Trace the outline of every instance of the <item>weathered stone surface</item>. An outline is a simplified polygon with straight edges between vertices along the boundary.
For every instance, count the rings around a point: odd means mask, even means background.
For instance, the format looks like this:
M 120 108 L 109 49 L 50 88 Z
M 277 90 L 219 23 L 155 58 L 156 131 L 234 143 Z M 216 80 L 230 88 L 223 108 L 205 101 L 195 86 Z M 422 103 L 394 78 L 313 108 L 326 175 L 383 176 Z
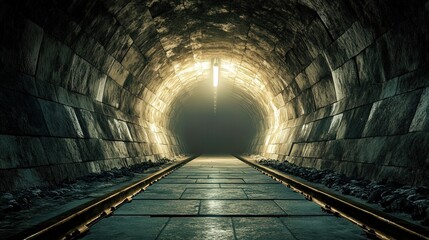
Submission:
M 21 73 L 4 72 L 0 72 L 0 86 L 4 88 L 5 89 L 9 89 L 21 92 L 25 94 L 28 94 L 32 96 L 38 96 L 38 90 L 36 86 L 36 82 L 34 78 L 28 75 Z
M 424 61 L 425 56 L 421 54 L 427 51 L 428 45 L 421 46 L 425 41 L 420 29 L 413 22 L 404 22 L 398 25 L 395 29 L 388 32 L 377 40 L 377 48 L 379 49 L 382 59 L 382 63 L 386 79 L 389 79 L 394 77 L 417 69 Z
M 121 89 L 119 85 L 113 80 L 109 77 L 108 77 L 106 81 L 104 90 L 103 99 L 103 103 L 105 103 L 109 105 L 114 107 L 118 107 L 119 105 L 119 98 Z
M 314 60 L 305 70 L 305 72 L 311 85 L 313 85 L 320 81 L 321 79 L 332 76 L 331 75 L 331 71 L 330 73 L 329 67 L 324 56 L 323 58 L 323 55 L 318 55 Z
M 351 7 L 348 2 L 339 1 L 335 1 L 325 2 L 321 0 L 312 0 L 311 4 L 314 9 L 317 9 L 318 13 L 326 27 L 329 31 L 331 35 L 335 39 L 339 37 L 343 32 L 347 30 L 354 21 L 355 15 L 353 11 L 351 11 Z
M 38 80 L 51 82 L 57 85 L 61 85 L 63 80 L 67 78 L 70 70 L 72 60 L 74 56 L 72 50 L 52 37 L 45 33 L 43 40 L 40 51 L 36 77 Z
M 335 90 L 334 84 L 332 79 L 330 78 L 327 78 L 323 79 L 312 87 L 312 90 L 316 107 L 316 108 L 320 108 L 336 101 Z
M 127 34 L 123 27 L 121 26 L 119 27 L 118 27 L 116 31 L 112 37 L 107 45 L 106 50 L 118 61 L 122 61 L 123 58 L 130 47 L 133 41 Z
M 330 67 L 332 70 L 336 69 L 347 61 L 352 57 L 356 55 L 372 43 L 373 39 L 372 33 L 367 29 L 358 21 L 357 21 L 340 37 L 327 48 L 325 55 Z
M 308 26 L 306 34 L 308 39 L 305 43 L 312 57 L 314 58 L 322 52 L 332 41 L 330 36 L 325 27 L 323 23 L 319 18 L 315 18 L 309 26 Z
M 4 134 L 21 135 L 47 135 L 48 132 L 43 118 L 42 111 L 38 103 L 36 98 L 13 91 L 6 91 L 2 90 L 0 93 L 0 119 L 2 123 L 0 126 L 0 132 Z
M 49 133 L 53 136 L 62 137 L 83 137 L 83 133 L 81 129 L 73 108 L 56 103 L 51 102 L 43 100 L 38 100 L 41 107 L 41 112 L 43 113 Z
M 11 16 L 12 12 L 8 13 L 3 13 L 4 9 L 1 13 L 0 20 L 2 23 L 0 26 L 0 32 L 2 32 L 0 39 L 0 68 L 8 71 L 15 70 L 31 75 L 34 75 L 36 70 L 38 55 L 43 36 L 43 29 L 27 19 L 16 16 Z
M 429 72 L 427 68 L 424 68 L 402 75 L 397 78 L 398 80 L 398 86 L 397 93 L 402 93 L 407 92 L 424 87 L 429 86 Z
M 382 66 L 382 61 L 381 57 L 377 48 L 378 45 L 372 44 L 358 55 L 356 57 L 356 62 L 359 75 L 359 79 L 362 84 L 370 84 L 383 82 L 386 80 Z
M 378 136 L 387 135 L 402 134 L 407 133 L 409 128 L 418 103 L 421 91 L 416 91 L 409 93 L 400 95 L 390 98 L 376 102 L 372 106 L 370 114 L 363 133 L 364 136 Z
M 409 130 L 410 132 L 419 131 L 428 131 L 429 129 L 429 88 L 425 88 L 421 96 L 420 101 L 418 105 Z
M 359 82 L 357 74 L 356 65 L 354 59 L 350 60 L 340 67 L 332 72 L 332 76 L 335 88 L 336 96 L 337 100 L 340 100 L 347 96 L 351 94 L 353 90 L 359 86 Z
M 344 112 L 341 122 L 336 135 L 337 139 L 346 138 L 360 138 L 365 127 L 371 109 L 371 105 L 364 105 L 364 106 Z

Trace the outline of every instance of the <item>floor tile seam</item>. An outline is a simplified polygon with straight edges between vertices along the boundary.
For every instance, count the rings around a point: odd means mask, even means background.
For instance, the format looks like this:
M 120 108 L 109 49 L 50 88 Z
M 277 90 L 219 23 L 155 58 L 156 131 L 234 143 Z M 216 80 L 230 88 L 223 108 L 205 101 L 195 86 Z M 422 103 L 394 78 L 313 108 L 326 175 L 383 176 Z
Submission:
M 171 221 L 171 217 L 170 217 L 161 229 L 155 238 L 155 240 L 158 240 L 164 230 L 170 222 Z
M 233 233 L 234 239 L 237 240 L 238 239 L 236 233 L 236 231 L 234 221 L 232 216 L 231 219 L 230 217 Z
M 180 199 L 181 199 L 188 188 L 185 188 L 183 192 L 181 194 L 179 198 Z
M 285 213 L 287 214 L 285 210 L 274 200 L 272 200 L 275 205 L 279 208 Z
M 202 204 L 200 199 L 199 202 L 197 215 L 200 215 L 201 206 Z
M 288 224 L 285 224 L 283 220 L 282 221 L 281 217 L 279 217 L 279 220 L 282 225 L 288 230 L 291 235 L 295 240 L 299 240 L 299 237 L 298 239 L 296 235 L 295 237 L 295 235 L 287 225 Z

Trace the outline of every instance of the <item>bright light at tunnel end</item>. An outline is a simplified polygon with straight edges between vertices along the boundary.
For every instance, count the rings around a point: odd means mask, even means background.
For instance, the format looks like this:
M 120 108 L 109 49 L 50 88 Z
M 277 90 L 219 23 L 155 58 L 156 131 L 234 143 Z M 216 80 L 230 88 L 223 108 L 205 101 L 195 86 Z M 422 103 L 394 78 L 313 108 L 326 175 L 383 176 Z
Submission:
M 219 79 L 219 67 L 217 62 L 215 62 L 213 66 L 213 85 L 214 87 L 218 87 Z

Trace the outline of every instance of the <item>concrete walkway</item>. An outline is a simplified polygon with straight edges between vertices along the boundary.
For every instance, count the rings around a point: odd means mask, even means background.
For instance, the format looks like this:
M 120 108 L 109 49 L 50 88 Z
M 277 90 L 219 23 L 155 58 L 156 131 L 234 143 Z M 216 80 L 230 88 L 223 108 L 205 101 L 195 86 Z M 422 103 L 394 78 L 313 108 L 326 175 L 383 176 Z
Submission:
M 214 157 L 210 156 L 202 156 L 192 161 L 155 184 L 151 186 L 144 192 L 136 196 L 131 203 L 124 205 L 114 212 L 113 216 L 102 220 L 90 228 L 89 234 L 83 239 L 271 239 L 365 239 L 363 232 L 359 227 L 346 220 L 322 212 L 320 207 L 312 202 L 306 200 L 299 194 L 286 187 L 231 156 Z

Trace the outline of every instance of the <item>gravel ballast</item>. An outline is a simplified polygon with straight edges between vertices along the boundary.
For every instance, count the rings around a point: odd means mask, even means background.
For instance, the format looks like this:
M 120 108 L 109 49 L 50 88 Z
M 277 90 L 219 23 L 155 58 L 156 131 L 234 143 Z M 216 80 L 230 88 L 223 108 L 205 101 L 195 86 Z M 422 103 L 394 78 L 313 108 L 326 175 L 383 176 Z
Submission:
M 382 181 L 373 181 L 362 179 L 354 179 L 330 170 L 319 170 L 312 168 L 301 167 L 293 164 L 287 161 L 280 161 L 272 159 L 260 159 L 256 161 L 262 165 L 279 170 L 288 174 L 293 175 L 314 183 L 321 184 L 344 195 L 354 196 L 372 204 L 377 204 L 382 207 L 385 212 L 392 213 L 407 213 L 413 220 L 418 221 L 424 226 L 429 226 L 429 186 L 424 186 L 416 187 L 408 185 L 404 185 L 384 180 Z

